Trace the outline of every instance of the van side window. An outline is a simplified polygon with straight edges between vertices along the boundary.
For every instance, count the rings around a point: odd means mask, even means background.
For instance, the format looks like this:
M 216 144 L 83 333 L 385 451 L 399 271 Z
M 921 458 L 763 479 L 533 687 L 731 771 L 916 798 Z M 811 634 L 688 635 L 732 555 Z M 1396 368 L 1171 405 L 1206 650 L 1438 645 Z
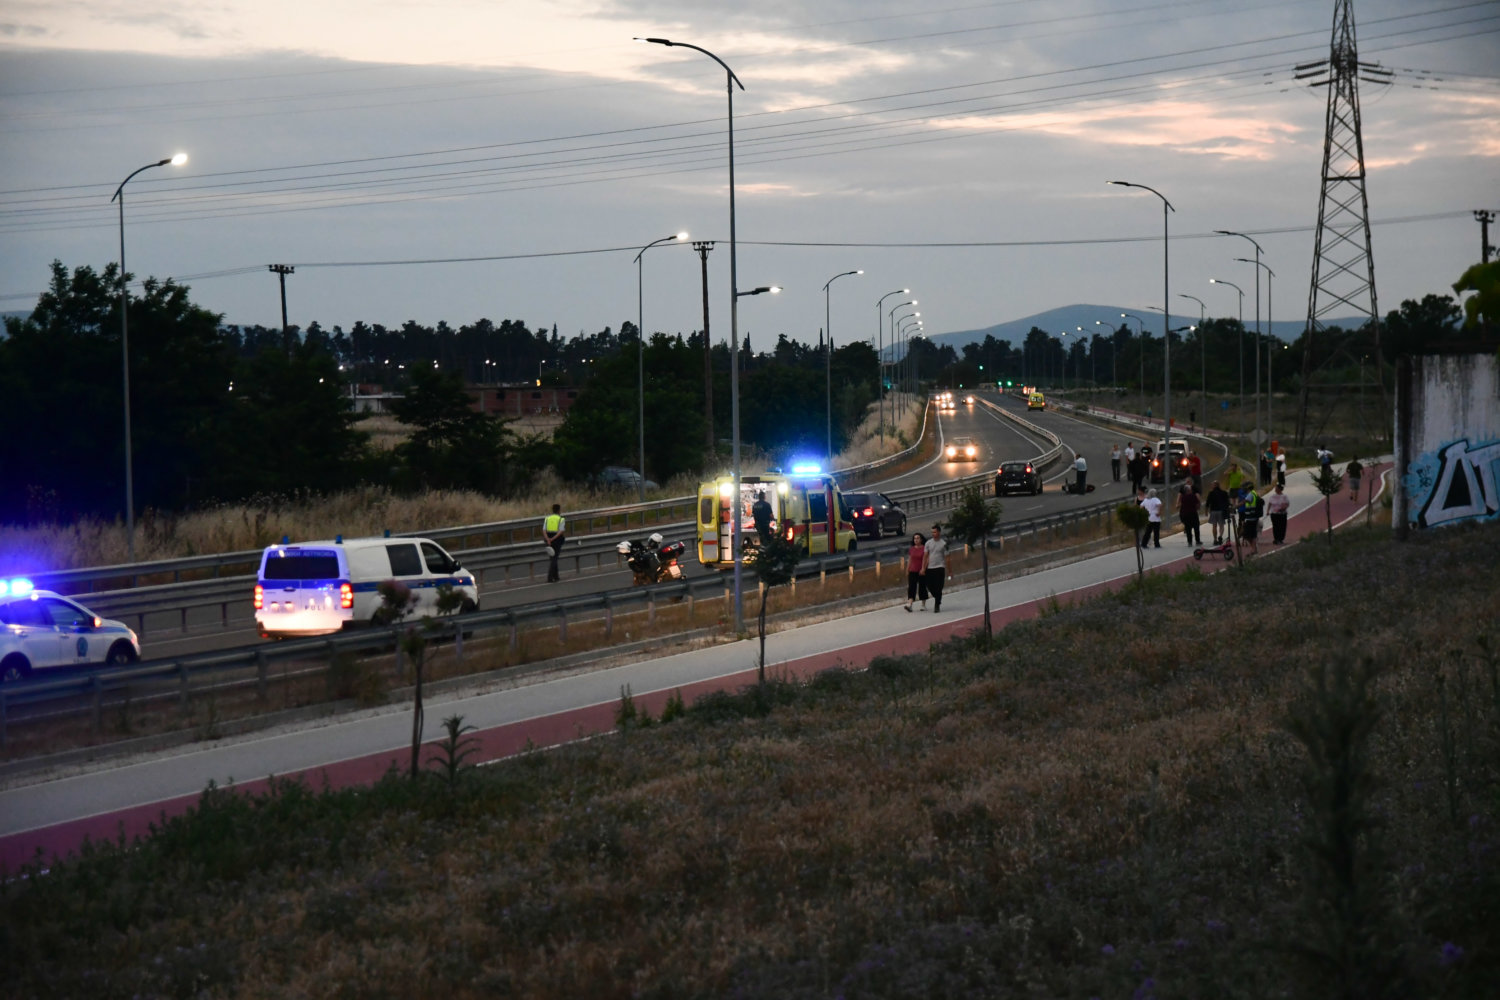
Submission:
M 386 549 L 390 564 L 392 575 L 398 577 L 420 576 L 424 573 L 416 544 L 395 544 L 387 545 Z
M 715 517 L 715 501 L 713 497 L 703 497 L 700 499 L 699 522 L 705 524 L 713 524 Z
M 427 572 L 433 574 L 445 574 L 450 572 L 450 560 L 447 554 L 433 543 L 424 542 L 421 547 L 424 560 L 427 568 Z
M 827 521 L 827 512 L 826 495 L 822 493 L 808 495 L 808 504 L 809 520 L 813 523 L 819 523 Z

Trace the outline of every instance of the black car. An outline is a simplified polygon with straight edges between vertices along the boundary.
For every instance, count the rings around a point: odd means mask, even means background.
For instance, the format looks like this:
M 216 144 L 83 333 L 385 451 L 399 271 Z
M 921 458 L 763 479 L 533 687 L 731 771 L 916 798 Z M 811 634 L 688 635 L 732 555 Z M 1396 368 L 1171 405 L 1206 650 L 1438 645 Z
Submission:
M 1174 481 L 1186 479 L 1189 475 L 1188 443 L 1183 439 L 1173 439 L 1170 443 L 1168 459 L 1171 477 Z M 1163 471 L 1161 461 L 1161 455 L 1169 450 L 1165 443 L 1159 442 L 1156 452 L 1150 456 L 1150 482 L 1159 483 L 1163 481 Z
M 906 532 L 907 518 L 900 505 L 883 494 L 871 492 L 854 492 L 841 494 L 849 508 L 856 537 L 881 538 L 887 531 L 900 536 Z
M 1026 461 L 1007 461 L 1001 463 L 996 475 L 995 484 L 995 496 L 1001 496 L 1011 492 L 1019 492 L 1036 495 L 1042 493 L 1042 484 L 1040 475 L 1033 463 Z

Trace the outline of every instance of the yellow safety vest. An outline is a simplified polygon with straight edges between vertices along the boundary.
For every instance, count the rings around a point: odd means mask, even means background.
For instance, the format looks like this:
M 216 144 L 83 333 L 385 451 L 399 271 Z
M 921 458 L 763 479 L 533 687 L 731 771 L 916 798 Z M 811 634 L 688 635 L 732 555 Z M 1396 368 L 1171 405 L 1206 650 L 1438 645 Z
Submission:
M 555 534 L 561 532 L 565 525 L 565 518 L 558 514 L 551 514 L 546 517 L 544 524 L 544 530 L 550 534 Z

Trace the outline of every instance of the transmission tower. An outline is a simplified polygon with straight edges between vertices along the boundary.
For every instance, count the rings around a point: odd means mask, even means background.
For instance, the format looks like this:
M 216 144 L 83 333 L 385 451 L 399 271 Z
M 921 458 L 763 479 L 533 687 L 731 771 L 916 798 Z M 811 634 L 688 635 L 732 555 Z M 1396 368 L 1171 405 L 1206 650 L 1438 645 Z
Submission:
M 1312 87 L 1328 87 L 1322 178 L 1305 336 L 1297 434 L 1297 442 L 1304 443 L 1309 429 L 1308 412 L 1315 340 L 1319 331 L 1326 331 L 1325 318 L 1335 311 L 1354 310 L 1369 317 L 1370 343 L 1366 352 L 1348 334 L 1316 369 L 1332 374 L 1360 363 L 1359 382 L 1338 381 L 1336 376 L 1321 381 L 1318 388 L 1330 391 L 1327 411 L 1318 425 L 1320 431 L 1340 393 L 1348 388 L 1364 389 L 1367 384 L 1363 356 L 1369 354 L 1383 414 L 1387 409 L 1379 342 L 1379 317 L 1371 243 L 1358 88 L 1358 83 L 1389 84 L 1393 72 L 1358 60 L 1352 0 L 1336 0 L 1329 58 L 1297 66 L 1296 80 L 1308 79 Z

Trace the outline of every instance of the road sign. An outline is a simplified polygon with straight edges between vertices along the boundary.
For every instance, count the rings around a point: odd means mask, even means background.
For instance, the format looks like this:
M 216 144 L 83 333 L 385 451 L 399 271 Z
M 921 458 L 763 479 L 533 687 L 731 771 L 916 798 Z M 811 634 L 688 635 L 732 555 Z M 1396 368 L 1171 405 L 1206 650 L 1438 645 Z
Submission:
M 1264 444 L 1268 439 L 1268 433 L 1257 427 L 1251 434 L 1252 442 L 1258 446 Z

